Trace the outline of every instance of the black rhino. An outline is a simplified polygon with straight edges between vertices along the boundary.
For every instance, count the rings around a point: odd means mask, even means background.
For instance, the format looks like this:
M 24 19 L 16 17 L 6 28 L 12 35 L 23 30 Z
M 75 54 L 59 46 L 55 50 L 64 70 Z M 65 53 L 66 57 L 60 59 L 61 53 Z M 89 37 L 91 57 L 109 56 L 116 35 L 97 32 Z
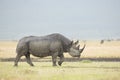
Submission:
M 32 66 L 34 66 L 32 62 L 31 63 L 30 54 L 34 55 L 32 56 L 41 57 L 52 56 L 52 58 L 53 66 L 57 66 L 56 63 L 57 56 L 58 57 L 60 57 L 60 61 L 58 61 L 58 65 L 62 66 L 61 65 L 64 60 L 64 56 L 63 53 L 66 52 L 68 52 L 71 56 L 76 57 L 80 57 L 81 54 L 85 47 L 85 44 L 84 47 L 81 49 L 79 49 L 79 44 L 76 48 L 76 46 L 78 43 L 78 41 L 74 42 L 70 40 L 62 35 L 57 33 L 53 33 L 55 34 L 52 34 L 44 36 L 39 37 L 35 36 L 31 36 L 25 37 L 20 40 L 19 41 L 17 45 L 16 52 L 17 53 L 14 66 L 17 66 L 18 64 L 18 62 L 21 57 L 21 56 L 25 56 L 27 60 L 27 63 L 31 65 Z

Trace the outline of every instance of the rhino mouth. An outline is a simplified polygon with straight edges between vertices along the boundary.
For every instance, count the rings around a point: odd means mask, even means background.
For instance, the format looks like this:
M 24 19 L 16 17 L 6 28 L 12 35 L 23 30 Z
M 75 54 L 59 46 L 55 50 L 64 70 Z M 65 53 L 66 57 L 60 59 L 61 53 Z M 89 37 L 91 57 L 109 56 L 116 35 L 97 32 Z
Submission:
M 70 50 L 69 54 L 73 57 L 80 57 L 80 53 L 79 50 L 73 49 L 75 48 L 70 48 Z

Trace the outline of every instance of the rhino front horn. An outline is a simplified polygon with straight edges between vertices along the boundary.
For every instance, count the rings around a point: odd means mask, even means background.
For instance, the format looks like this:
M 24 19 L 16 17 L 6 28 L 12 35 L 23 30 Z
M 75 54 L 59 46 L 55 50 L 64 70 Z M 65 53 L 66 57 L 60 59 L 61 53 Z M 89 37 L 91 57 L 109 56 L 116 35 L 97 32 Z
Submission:
M 85 43 L 82 49 L 79 49 L 80 53 L 82 53 L 86 45 Z

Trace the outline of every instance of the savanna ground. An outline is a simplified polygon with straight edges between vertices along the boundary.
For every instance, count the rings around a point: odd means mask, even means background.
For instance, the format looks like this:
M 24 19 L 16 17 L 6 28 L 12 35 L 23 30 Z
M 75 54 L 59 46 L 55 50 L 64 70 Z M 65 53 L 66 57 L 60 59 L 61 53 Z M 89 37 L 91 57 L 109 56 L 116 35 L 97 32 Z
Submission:
M 120 72 L 120 41 L 106 41 L 102 44 L 100 44 L 100 41 L 86 41 L 86 45 L 87 45 L 83 53 L 82 54 L 80 59 L 70 57 L 67 53 L 63 53 L 65 54 L 65 62 L 61 65 L 63 66 L 52 67 L 51 57 L 42 58 L 38 58 L 31 56 L 32 58 L 33 64 L 34 62 L 35 67 L 32 67 L 27 64 L 23 56 L 20 62 L 18 67 L 14 67 L 14 59 L 16 55 L 15 50 L 17 43 L 17 41 L 0 41 L 0 80 L 120 80 L 120 76 L 119 78 Z M 83 45 L 83 42 L 80 42 L 82 48 Z

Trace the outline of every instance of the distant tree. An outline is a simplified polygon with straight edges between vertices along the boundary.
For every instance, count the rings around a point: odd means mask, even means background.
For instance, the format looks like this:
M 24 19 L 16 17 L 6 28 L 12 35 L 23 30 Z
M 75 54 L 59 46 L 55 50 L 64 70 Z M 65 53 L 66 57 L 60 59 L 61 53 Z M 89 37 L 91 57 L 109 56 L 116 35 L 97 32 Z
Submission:
M 101 39 L 100 44 L 103 44 L 104 42 L 104 40 L 102 40 Z

